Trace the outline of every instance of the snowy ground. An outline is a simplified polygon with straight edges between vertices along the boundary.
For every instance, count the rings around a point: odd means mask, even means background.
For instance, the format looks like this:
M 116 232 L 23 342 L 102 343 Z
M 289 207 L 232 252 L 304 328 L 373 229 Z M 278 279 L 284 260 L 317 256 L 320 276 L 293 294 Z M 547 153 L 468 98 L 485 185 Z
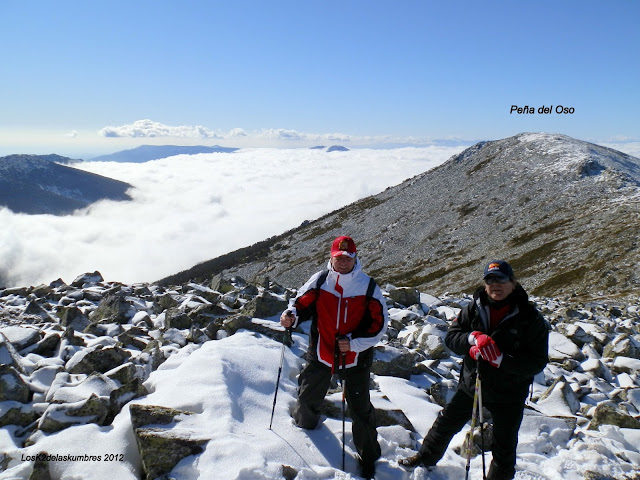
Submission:
M 281 344 L 261 335 L 242 330 L 231 337 L 198 345 L 190 344 L 172 356 L 144 383 L 151 393 L 131 403 L 157 405 L 189 411 L 195 415 L 183 416 L 174 427 L 194 438 L 209 440 L 202 454 L 184 458 L 171 474 L 179 480 L 243 480 L 282 479 L 283 464 L 298 471 L 297 480 L 324 479 L 358 479 L 349 419 L 347 423 L 345 472 L 341 471 L 342 420 L 327 418 L 315 431 L 305 431 L 293 426 L 289 412 L 296 399 L 296 376 L 302 364 L 300 357 L 306 349 L 307 335 L 294 334 L 294 347 L 285 349 L 284 363 L 272 429 L 268 429 L 278 368 L 281 355 Z M 598 479 L 640 479 L 640 431 L 606 426 L 597 431 L 589 431 L 579 425 L 573 438 L 566 419 L 541 416 L 531 410 L 521 427 L 516 480 L 563 479 L 567 480 Z M 129 410 L 125 407 L 109 427 L 86 424 L 37 438 L 35 445 L 18 450 L 12 436 L 17 426 L 0 429 L 0 452 L 21 455 L 25 461 L 12 465 L 0 475 L 0 479 L 27 479 L 32 467 L 26 457 L 43 451 L 59 455 L 100 455 L 103 461 L 50 462 L 52 479 L 133 480 L 141 477 L 141 463 L 131 426 Z M 402 410 L 419 434 L 415 434 L 398 425 L 378 428 L 383 457 L 378 461 L 376 478 L 382 480 L 458 480 L 464 477 L 465 459 L 453 452 L 463 442 L 464 430 L 454 438 L 444 458 L 432 472 L 421 468 L 409 471 L 397 465 L 398 459 L 412 453 L 441 408 L 431 402 L 423 388 L 434 381 L 426 376 L 414 376 L 409 380 L 392 377 L 374 377 L 380 392 L 373 392 L 373 403 L 379 408 Z M 482 479 L 482 462 L 480 455 L 472 460 L 470 479 Z M 105 461 L 106 454 L 117 454 L 118 461 Z M 337 393 L 330 397 L 338 403 L 341 395 Z M 491 457 L 487 452 L 487 466 Z

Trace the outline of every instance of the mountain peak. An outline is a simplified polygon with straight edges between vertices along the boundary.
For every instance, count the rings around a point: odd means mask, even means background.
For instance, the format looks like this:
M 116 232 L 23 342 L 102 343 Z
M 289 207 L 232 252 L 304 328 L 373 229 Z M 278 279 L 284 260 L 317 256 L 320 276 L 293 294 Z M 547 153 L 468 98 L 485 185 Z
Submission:
M 17 213 L 62 215 L 71 213 L 101 199 L 131 200 L 126 191 L 132 186 L 126 183 L 59 164 L 73 162 L 73 160 L 56 155 L 30 155 L 16 154 L 0 158 L 0 206 L 4 206 Z
M 640 258 L 636 233 L 640 198 L 640 160 L 620 152 L 562 135 L 542 133 L 523 133 L 502 140 L 481 142 L 454 156 L 438 167 L 410 179 L 377 195 L 365 198 L 259 245 L 259 254 L 245 248 L 241 257 L 253 259 L 232 265 L 233 254 L 226 255 L 224 262 L 211 260 L 212 268 L 225 268 L 225 274 L 250 278 L 264 274 L 286 286 L 298 286 L 326 263 L 330 242 L 336 235 L 348 234 L 355 239 L 365 267 L 380 283 L 403 284 L 438 293 L 471 291 L 480 283 L 483 265 L 492 258 L 504 258 L 510 261 L 523 285 L 534 294 L 549 296 L 577 294 L 590 297 L 628 295 L 639 291 L 640 277 L 636 268 Z M 206 262 L 197 269 L 199 276 L 206 273 Z
M 138 147 L 92 158 L 91 161 L 104 161 L 140 163 L 165 158 L 172 156 L 184 154 L 191 155 L 203 153 L 231 153 L 239 149 L 236 148 L 217 146 L 187 146 L 165 145 L 143 145 Z

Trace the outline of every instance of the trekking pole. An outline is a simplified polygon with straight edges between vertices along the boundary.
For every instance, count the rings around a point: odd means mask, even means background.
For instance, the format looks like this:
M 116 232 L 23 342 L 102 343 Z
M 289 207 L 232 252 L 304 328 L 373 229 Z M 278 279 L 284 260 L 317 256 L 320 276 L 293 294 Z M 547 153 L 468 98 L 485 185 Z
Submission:
M 480 388 L 479 375 L 478 377 L 479 369 L 479 359 L 476 364 L 476 378 L 474 396 L 472 411 L 471 428 L 467 441 L 467 456 L 466 469 L 465 480 L 468 480 L 469 476 L 470 466 L 473 444 L 473 435 L 477 421 L 478 413 L 477 409 L 478 405 L 478 400 Z
M 346 352 L 341 352 L 341 374 L 340 376 L 341 380 L 342 400 L 342 470 L 345 471 L 345 388 L 344 371 L 346 363 Z
M 485 450 L 484 437 L 484 428 L 483 409 L 482 392 L 482 388 L 481 377 L 479 367 L 479 363 L 478 361 L 476 371 L 476 377 L 478 392 L 478 406 L 480 427 L 481 441 L 482 464 L 483 470 L 483 480 L 486 480 Z
M 282 341 L 281 355 L 276 384 L 272 410 L 271 414 L 271 418 L 269 428 L 271 431 L 275 409 L 277 396 L 279 387 L 279 383 L 283 366 L 284 359 L 285 345 L 287 338 L 291 339 L 291 327 L 287 328 L 283 334 Z

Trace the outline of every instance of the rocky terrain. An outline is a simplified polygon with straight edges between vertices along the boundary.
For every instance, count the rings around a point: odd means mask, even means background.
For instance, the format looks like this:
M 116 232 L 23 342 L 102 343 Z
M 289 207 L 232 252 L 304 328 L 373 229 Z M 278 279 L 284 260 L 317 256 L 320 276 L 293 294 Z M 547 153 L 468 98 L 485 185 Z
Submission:
M 188 354 L 205 344 L 247 330 L 282 341 L 283 336 L 276 319 L 294 292 L 264 277 L 259 283 L 249 283 L 239 277 L 216 276 L 209 282 L 172 285 L 128 285 L 105 281 L 99 272 L 83 274 L 68 285 L 60 279 L 48 285 L 0 290 L 0 425 L 6 433 L 0 439 L 0 478 L 52 479 L 46 455 L 25 458 L 24 451 L 33 452 L 47 437 L 87 423 L 107 427 L 127 408 L 137 455 L 122 454 L 122 462 L 142 462 L 130 468 L 141 470 L 140 478 L 153 479 L 169 473 L 182 458 L 200 453 L 207 442 L 198 437 L 179 435 L 175 420 L 194 413 L 178 411 L 165 405 L 137 405 L 136 400 L 149 394 L 149 377 L 167 360 L 178 353 Z M 551 325 L 550 364 L 536 379 L 530 406 L 549 422 L 562 418 L 567 444 L 579 443 L 605 425 L 623 429 L 640 429 L 640 297 L 629 303 L 565 301 L 536 296 L 533 300 Z M 430 296 L 411 287 L 398 287 L 388 284 L 383 287 L 391 318 L 387 336 L 377 347 L 373 372 L 378 378 L 422 376 L 431 380 L 425 390 L 434 404 L 443 405 L 453 392 L 461 359 L 442 343 L 448 324 L 470 297 Z M 640 452 L 624 444 L 608 454 L 625 479 L 640 479 L 637 468 Z M 399 425 L 411 431 L 413 426 L 402 411 L 378 411 L 381 425 Z M 327 400 L 326 416 L 339 417 L 339 411 Z M 611 479 L 593 472 L 583 478 Z M 295 471 L 288 470 L 284 478 L 294 478 Z M 380 387 L 372 384 L 373 394 Z
M 248 279 L 267 275 L 284 286 L 297 287 L 325 264 L 331 239 L 346 233 L 356 240 L 364 267 L 380 283 L 396 283 L 439 294 L 471 291 L 477 282 L 483 264 L 492 258 L 508 258 L 520 278 L 526 279 L 526 287 L 534 294 L 553 297 L 577 296 L 583 299 L 626 297 L 636 295 L 640 288 L 640 252 L 636 227 L 640 222 L 640 160 L 617 151 L 561 135 L 524 133 L 498 141 L 482 142 L 467 149 L 440 166 L 408 180 L 377 195 L 368 197 L 276 237 L 201 264 L 161 281 L 165 284 L 194 280 L 204 281 L 221 272 L 228 276 L 239 275 Z
M 103 199 L 122 201 L 132 199 L 126 192 L 132 186 L 127 183 L 76 169 L 65 164 L 74 164 L 74 160 L 56 155 L 11 155 L 0 158 L 0 207 L 4 206 L 17 213 L 65 215 Z

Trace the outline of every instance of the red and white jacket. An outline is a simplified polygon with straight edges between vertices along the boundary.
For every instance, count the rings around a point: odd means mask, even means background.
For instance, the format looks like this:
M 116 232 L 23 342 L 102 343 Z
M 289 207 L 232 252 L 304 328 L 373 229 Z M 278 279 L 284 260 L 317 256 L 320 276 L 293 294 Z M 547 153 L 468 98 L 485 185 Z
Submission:
M 307 355 L 336 370 L 340 367 L 336 349 L 338 337 L 347 336 L 350 340 L 350 351 L 346 353 L 345 366 L 348 368 L 369 363 L 373 360 L 373 347 L 379 342 L 386 331 L 388 322 L 388 311 L 380 288 L 376 285 L 372 296 L 368 301 L 366 295 L 370 279 L 362 270 L 360 262 L 357 258 L 354 268 L 349 274 L 341 274 L 332 269 L 330 261 L 328 267 L 329 271 L 325 282 L 316 290 L 316 285 L 322 272 L 315 273 L 300 289 L 296 298 L 291 301 L 289 310 L 296 316 L 294 327 L 301 321 L 312 319 L 309 344 L 309 349 Z

